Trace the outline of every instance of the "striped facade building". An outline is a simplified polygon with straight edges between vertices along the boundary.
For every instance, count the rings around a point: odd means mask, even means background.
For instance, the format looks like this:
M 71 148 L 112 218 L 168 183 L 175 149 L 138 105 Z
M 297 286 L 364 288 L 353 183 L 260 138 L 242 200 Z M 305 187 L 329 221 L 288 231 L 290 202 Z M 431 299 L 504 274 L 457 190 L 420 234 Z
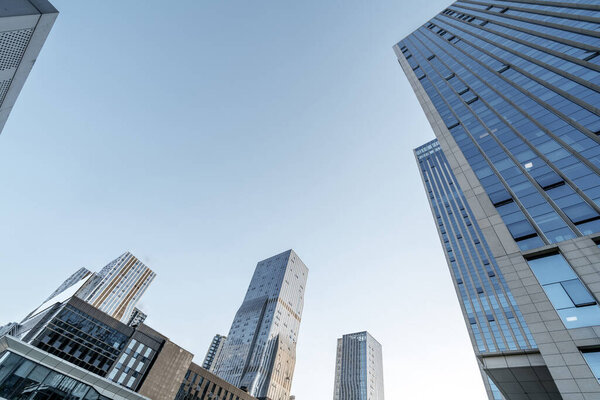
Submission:
M 416 148 L 415 153 L 442 243 L 447 255 L 450 271 L 463 313 L 476 357 L 480 361 L 483 357 L 506 352 L 521 352 L 525 354 L 537 351 L 537 346 L 518 306 L 502 274 L 471 208 L 439 144 L 437 139 Z M 498 388 L 483 370 L 483 362 L 478 363 L 489 399 L 502 400 L 502 396 Z M 553 382 L 545 382 L 548 387 L 552 387 Z
M 127 323 L 130 319 L 135 307 L 156 275 L 153 271 L 128 251 L 111 262 L 91 278 L 89 283 L 76 295 L 101 311 L 122 322 Z
M 384 400 L 382 353 L 382 346 L 367 331 L 345 335 L 337 340 L 337 349 L 334 390 L 333 400 Z

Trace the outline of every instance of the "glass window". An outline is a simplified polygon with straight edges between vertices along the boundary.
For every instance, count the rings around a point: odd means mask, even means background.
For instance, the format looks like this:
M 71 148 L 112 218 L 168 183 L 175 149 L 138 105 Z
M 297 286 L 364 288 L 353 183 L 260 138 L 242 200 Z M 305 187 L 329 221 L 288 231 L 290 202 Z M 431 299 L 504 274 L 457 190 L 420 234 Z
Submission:
M 567 329 L 596 325 L 600 324 L 600 309 L 595 299 L 579 279 L 564 257 L 560 254 L 556 253 L 529 260 L 528 263 L 560 317 Z
M 569 280 L 578 278 L 577 276 L 570 266 L 566 261 L 562 255 L 558 254 L 550 255 L 527 261 L 539 282 L 542 285 Z
M 557 310 L 565 308 L 572 308 L 575 306 L 573 302 L 561 284 L 562 283 L 557 283 L 544 286 L 544 289 L 549 299 Z
M 27 360 L 23 359 L 19 363 L 19 365 L 12 374 L 8 376 L 0 386 L 0 397 L 11 398 L 11 394 L 16 391 L 20 389 L 21 386 L 27 383 L 26 378 L 27 376 L 35 366 L 35 364 Z
M 557 312 L 561 318 L 567 329 L 600 325 L 600 307 L 595 305 L 593 306 L 574 308 L 570 308 L 559 310 Z
M 68 400 L 79 400 L 83 399 L 88 391 L 88 390 L 93 391 L 95 391 L 89 387 L 89 386 L 82 383 L 78 383 L 71 393 Z
M 23 358 L 9 352 L 5 352 L 1 358 L 0 356 L 0 384 L 2 384 L 5 378 L 22 362 Z
M 563 287 L 575 305 L 575 306 L 580 307 L 592 305 L 596 304 L 595 300 L 579 279 L 575 279 L 573 280 L 561 282 L 562 287 Z
M 99 394 L 90 386 L 42 366 L 13 353 L 7 352 L 0 356 L 0 397 L 12 400 L 34 399 L 39 400 L 57 400 L 61 399 L 72 400 L 101 400 Z
M 586 351 L 582 352 L 583 357 L 592 371 L 595 377 L 600 380 L 600 350 L 595 350 L 591 351 Z

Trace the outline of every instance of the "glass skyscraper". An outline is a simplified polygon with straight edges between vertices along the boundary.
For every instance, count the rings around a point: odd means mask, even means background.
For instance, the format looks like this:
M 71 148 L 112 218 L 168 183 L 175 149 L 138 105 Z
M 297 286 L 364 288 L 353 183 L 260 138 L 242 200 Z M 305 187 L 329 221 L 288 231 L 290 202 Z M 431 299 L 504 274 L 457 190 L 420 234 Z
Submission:
M 491 398 L 499 398 L 498 388 L 506 398 L 599 398 L 600 356 L 600 248 L 600 100 L 600 1 L 484 1 L 466 0 L 455 2 L 393 47 L 395 52 L 431 124 L 438 140 L 415 149 L 421 172 L 475 350 Z
M 367 331 L 344 335 L 337 340 L 337 348 L 334 391 L 333 400 L 384 400 L 382 353 L 382 346 Z
M 296 345 L 302 314 L 308 269 L 292 249 L 258 263 L 243 302 L 236 315 L 214 368 L 215 374 L 232 384 L 247 391 L 251 395 L 260 399 L 279 400 L 289 400 L 290 393 L 296 358 Z

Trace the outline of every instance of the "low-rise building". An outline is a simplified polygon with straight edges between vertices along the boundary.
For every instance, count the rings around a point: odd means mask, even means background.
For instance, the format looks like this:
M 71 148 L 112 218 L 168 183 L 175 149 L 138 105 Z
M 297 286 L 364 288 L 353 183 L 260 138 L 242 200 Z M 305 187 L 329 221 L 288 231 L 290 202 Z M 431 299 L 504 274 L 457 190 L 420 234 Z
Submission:
M 19 400 L 25 398 L 61 400 L 83 399 L 88 400 L 150 400 L 143 396 L 71 363 L 17 339 L 7 335 L 0 338 L 0 398 L 8 400 Z
M 205 369 L 194 363 L 191 363 L 175 399 L 176 400 L 255 400 L 257 399 L 244 391 L 222 379 Z

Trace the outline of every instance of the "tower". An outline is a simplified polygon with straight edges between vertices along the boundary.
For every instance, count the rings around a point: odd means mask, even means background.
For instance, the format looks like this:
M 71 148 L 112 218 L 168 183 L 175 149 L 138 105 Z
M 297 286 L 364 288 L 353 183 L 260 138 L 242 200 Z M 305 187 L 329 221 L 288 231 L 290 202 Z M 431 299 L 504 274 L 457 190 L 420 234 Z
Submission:
M 489 398 L 501 398 L 495 387 L 507 398 L 544 399 L 600 396 L 600 369 L 596 361 L 600 353 L 600 268 L 600 136 L 600 67 L 600 52 L 596 30 L 600 7 L 591 1 L 585 3 L 541 1 L 521 2 L 457 1 L 394 46 L 394 51 L 431 124 L 438 141 L 417 148 L 416 154 L 446 255 L 480 366 L 486 377 Z
M 205 357 L 203 362 L 202 367 L 203 368 L 210 371 L 215 369 L 216 364 L 216 360 L 218 359 L 222 349 L 227 337 L 222 335 L 216 334 L 213 339 Z
M 98 273 L 89 278 L 89 281 L 76 295 L 98 309 L 123 322 L 128 323 L 138 302 L 156 275 L 153 271 L 129 252 L 126 252 L 107 265 Z
M 337 340 L 337 348 L 334 393 L 333 400 L 384 400 L 382 353 L 382 347 L 367 331 L 345 335 Z
M 303 307 L 305 286 L 308 273 L 308 269 L 292 249 L 258 263 L 242 304 L 236 315 L 216 365 L 215 372 L 220 377 L 260 399 L 281 400 L 289 399 L 296 358 L 296 345 Z

